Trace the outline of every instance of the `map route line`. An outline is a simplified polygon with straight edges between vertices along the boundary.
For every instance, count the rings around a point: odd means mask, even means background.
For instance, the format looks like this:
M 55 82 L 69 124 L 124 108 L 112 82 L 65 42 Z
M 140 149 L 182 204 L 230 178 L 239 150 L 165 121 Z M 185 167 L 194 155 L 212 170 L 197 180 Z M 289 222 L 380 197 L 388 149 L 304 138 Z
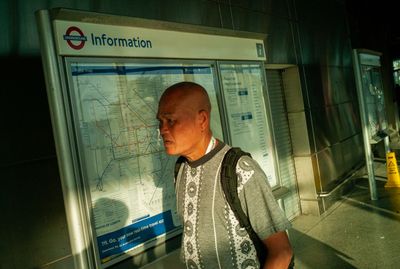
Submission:
M 164 178 L 165 174 L 166 168 L 170 162 L 170 157 L 169 159 L 168 157 L 167 162 L 161 162 L 161 166 L 160 170 L 159 170 L 161 174 L 159 177 L 158 181 L 154 188 L 153 193 L 148 203 L 149 204 L 151 203 L 160 184 L 164 181 L 165 177 Z M 163 168 L 163 163 L 165 163 L 164 166 Z M 161 159 L 159 160 L 161 161 Z
M 155 116 L 156 114 L 156 110 L 152 106 L 148 104 L 145 100 L 139 93 L 136 89 L 137 88 L 131 88 L 133 89 L 129 89 L 129 90 L 134 92 L 139 98 L 139 100 L 141 100 L 150 110 L 150 111 L 154 113 Z

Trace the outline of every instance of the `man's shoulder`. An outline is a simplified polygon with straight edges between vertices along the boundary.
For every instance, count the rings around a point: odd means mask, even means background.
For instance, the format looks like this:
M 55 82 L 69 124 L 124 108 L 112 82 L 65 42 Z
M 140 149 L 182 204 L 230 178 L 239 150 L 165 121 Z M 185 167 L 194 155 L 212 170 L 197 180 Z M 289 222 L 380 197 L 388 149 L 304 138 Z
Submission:
M 229 145 L 225 145 L 225 146 L 222 151 L 225 156 L 224 161 L 226 166 L 227 166 L 238 169 L 239 168 L 246 171 L 250 171 L 256 169 L 258 166 L 257 162 L 254 160 L 249 152 L 243 150 L 239 147 L 233 147 Z
M 246 155 L 243 155 L 238 161 L 235 168 L 237 176 L 241 179 L 243 184 L 249 181 L 250 179 L 255 178 L 263 178 L 265 177 L 265 173 L 258 162 L 250 156 Z
M 242 155 L 244 156 L 241 156 L 237 163 L 236 168 L 240 168 L 245 171 L 251 171 L 256 169 L 257 165 L 257 164 L 253 158 L 251 156 L 247 155 Z

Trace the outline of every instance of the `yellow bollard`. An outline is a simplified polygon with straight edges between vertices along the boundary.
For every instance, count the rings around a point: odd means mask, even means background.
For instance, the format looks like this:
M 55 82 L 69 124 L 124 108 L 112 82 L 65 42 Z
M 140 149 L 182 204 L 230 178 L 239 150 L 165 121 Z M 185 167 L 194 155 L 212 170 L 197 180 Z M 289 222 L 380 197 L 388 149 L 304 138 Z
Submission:
M 387 175 L 387 183 L 385 184 L 385 188 L 389 188 L 394 187 L 400 188 L 400 179 L 398 171 L 398 167 L 396 159 L 395 154 L 394 152 L 388 152 L 386 155 Z

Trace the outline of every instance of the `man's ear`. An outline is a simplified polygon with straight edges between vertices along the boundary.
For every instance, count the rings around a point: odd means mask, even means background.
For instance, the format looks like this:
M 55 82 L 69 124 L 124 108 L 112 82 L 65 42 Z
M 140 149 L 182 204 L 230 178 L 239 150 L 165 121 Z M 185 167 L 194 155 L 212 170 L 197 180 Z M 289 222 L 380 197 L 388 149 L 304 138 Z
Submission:
M 209 113 L 206 112 L 206 110 L 200 110 L 199 113 L 198 118 L 201 128 L 202 131 L 204 131 L 209 128 Z

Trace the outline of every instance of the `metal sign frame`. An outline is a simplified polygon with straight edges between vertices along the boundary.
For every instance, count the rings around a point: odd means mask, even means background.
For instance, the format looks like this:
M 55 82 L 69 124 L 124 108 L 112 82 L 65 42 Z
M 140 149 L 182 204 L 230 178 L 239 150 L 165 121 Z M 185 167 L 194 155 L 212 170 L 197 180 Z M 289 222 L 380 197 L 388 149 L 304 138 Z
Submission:
M 366 93 L 371 91 L 370 87 L 376 87 L 376 85 L 368 84 L 367 78 L 363 74 L 363 68 L 367 67 L 377 69 L 381 80 L 381 65 L 380 61 L 381 53 L 369 50 L 361 49 L 353 49 L 353 65 L 356 82 L 357 94 L 358 98 L 361 121 L 364 146 L 366 165 L 368 176 L 371 200 L 377 200 L 378 198 L 373 161 L 374 163 L 374 157 L 372 152 L 371 145 L 383 142 L 385 147 L 385 152 L 390 151 L 389 146 L 389 137 L 385 126 L 386 118 L 385 116 L 377 117 L 378 121 L 377 123 L 370 115 L 376 111 L 370 111 L 375 108 L 373 103 Z M 380 92 L 378 97 L 384 99 L 383 93 L 383 89 L 375 89 Z M 383 87 L 382 82 L 380 82 L 380 87 Z M 384 110 L 384 107 L 380 108 Z

